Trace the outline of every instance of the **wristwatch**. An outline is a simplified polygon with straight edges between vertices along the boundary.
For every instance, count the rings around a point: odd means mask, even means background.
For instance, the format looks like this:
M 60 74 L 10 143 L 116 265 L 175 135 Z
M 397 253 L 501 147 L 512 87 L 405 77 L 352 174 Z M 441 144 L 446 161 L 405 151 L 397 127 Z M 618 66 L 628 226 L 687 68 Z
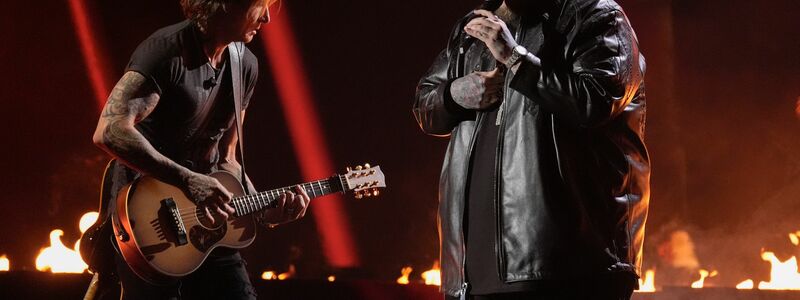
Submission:
M 527 56 L 529 52 L 528 51 L 525 47 L 521 45 L 517 45 L 512 49 L 512 53 L 507 63 L 507 67 L 511 68 L 512 67 L 518 63 L 521 58 Z

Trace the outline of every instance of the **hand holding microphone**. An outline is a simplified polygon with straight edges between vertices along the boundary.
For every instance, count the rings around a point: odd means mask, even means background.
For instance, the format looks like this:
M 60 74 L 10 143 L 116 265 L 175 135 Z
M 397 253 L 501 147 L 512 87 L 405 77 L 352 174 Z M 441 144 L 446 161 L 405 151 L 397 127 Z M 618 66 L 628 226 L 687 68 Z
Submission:
M 497 61 L 509 67 L 513 53 L 513 49 L 518 45 L 509 30 L 505 22 L 489 11 L 480 9 L 473 12 L 479 16 L 465 24 L 464 30 L 468 35 L 478 39 L 485 43 L 487 47 Z

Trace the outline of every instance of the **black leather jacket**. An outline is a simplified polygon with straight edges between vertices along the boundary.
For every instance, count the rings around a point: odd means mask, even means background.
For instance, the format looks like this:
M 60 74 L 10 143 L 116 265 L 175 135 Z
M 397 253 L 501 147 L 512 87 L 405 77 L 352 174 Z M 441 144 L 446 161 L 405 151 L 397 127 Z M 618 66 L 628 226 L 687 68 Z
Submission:
M 541 66 L 525 59 L 515 74 L 507 74 L 497 148 L 496 189 L 495 203 L 498 228 L 495 247 L 498 253 L 498 276 L 507 282 L 543 279 L 568 279 L 576 276 L 618 271 L 638 274 L 639 270 L 649 198 L 650 162 L 643 140 L 645 119 L 644 58 L 640 55 L 635 35 L 622 9 L 612 0 L 557 0 L 552 10 L 542 18 L 522 18 L 515 40 L 541 59 Z M 422 130 L 428 134 L 450 138 L 440 177 L 439 227 L 441 244 L 442 291 L 457 297 L 465 290 L 464 272 L 465 244 L 462 225 L 469 163 L 477 126 L 482 120 L 483 113 L 463 109 L 450 99 L 449 88 L 451 81 L 461 76 L 458 66 L 465 65 L 468 73 L 494 59 L 490 56 L 469 55 L 474 52 L 467 49 L 463 65 L 460 60 L 463 20 L 454 27 L 447 49 L 441 52 L 418 87 L 413 112 Z M 546 181 L 530 179 L 531 168 L 543 168 L 551 165 L 556 178 Z M 544 193 L 544 200 L 535 200 L 534 193 Z M 480 46 L 478 40 L 471 48 Z

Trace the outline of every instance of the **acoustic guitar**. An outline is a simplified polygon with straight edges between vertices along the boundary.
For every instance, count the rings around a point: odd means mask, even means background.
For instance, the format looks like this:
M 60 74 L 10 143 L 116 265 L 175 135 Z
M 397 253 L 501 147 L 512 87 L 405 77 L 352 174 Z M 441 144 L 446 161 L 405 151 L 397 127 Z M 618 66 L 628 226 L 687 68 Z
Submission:
M 215 247 L 243 248 L 251 244 L 255 238 L 256 226 L 253 214 L 273 207 L 284 192 L 294 190 L 292 186 L 246 195 L 240 182 L 231 172 L 219 171 L 208 175 L 215 178 L 234 195 L 230 203 L 235 210 L 233 216 L 226 220 L 212 212 L 213 223 L 204 210 L 187 197 L 181 189 L 148 176 L 142 176 L 120 189 L 116 196 L 116 208 L 110 215 L 118 248 L 125 261 L 138 276 L 153 284 L 169 282 L 191 273 L 200 266 Z M 379 195 L 379 188 L 386 187 L 385 178 L 379 166 L 372 167 L 367 164 L 322 180 L 299 184 L 312 199 L 334 193 L 354 192 L 356 198 Z

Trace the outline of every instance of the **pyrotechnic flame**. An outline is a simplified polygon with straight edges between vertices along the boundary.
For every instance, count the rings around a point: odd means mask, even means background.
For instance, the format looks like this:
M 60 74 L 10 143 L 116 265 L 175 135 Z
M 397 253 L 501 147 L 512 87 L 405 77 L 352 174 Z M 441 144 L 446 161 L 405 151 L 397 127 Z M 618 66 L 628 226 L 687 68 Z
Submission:
M 800 290 L 800 274 L 798 271 L 797 258 L 794 256 L 783 262 L 778 259 L 773 252 L 764 252 L 762 255 L 762 259 L 771 263 L 770 281 L 766 282 L 763 281 L 759 283 L 758 288 L 765 290 Z
M 652 270 L 647 270 L 645 273 L 644 279 L 640 278 L 639 281 L 639 289 L 635 292 L 647 293 L 651 293 L 656 291 L 655 287 L 654 280 L 655 271 L 651 269 Z
M 40 271 L 45 271 L 49 270 L 53 273 L 82 273 L 87 269 L 87 265 L 82 260 L 78 252 L 68 248 L 63 244 L 60 238 L 64 233 L 61 229 L 55 229 L 50 234 L 50 247 L 43 248 L 36 259 L 36 269 Z
M 288 271 L 280 274 L 277 276 L 278 280 L 285 280 L 294 277 L 294 276 L 296 273 L 296 269 L 294 265 L 292 264 L 290 264 L 288 268 Z
M 265 280 L 275 280 L 277 279 L 277 275 L 272 271 L 264 271 L 261 276 L 262 279 Z
M 83 233 L 97 221 L 99 214 L 98 212 L 90 212 L 86 213 L 80 218 L 79 223 L 79 228 L 81 233 Z
M 800 243 L 800 231 L 797 231 L 797 232 L 789 234 L 790 240 L 795 246 L 798 246 Z
M 402 285 L 409 284 L 409 277 L 410 273 L 414 270 L 409 266 L 402 268 L 401 271 L 402 276 L 397 279 L 396 282 L 399 284 L 404 284 Z
M 9 271 L 10 269 L 10 262 L 6 255 L 2 255 L 1 257 L 0 255 L 0 271 Z
M 75 244 L 73 249 L 69 249 L 61 242 L 61 237 L 65 233 L 61 230 L 57 229 L 50 232 L 50 246 L 42 249 L 36 259 L 36 269 L 40 271 L 45 271 L 49 270 L 53 273 L 82 273 L 87 269 L 87 265 L 84 263 L 79 254 L 79 239 Z M 85 232 L 97 219 L 98 212 L 88 212 L 82 216 L 79 222 L 79 228 L 81 233 Z
M 275 271 L 273 271 L 269 270 L 262 273 L 261 278 L 264 280 L 283 280 L 291 278 L 295 275 L 296 271 L 294 264 L 290 264 L 287 272 L 282 273 L 277 275 Z
M 739 289 L 753 289 L 754 285 L 754 283 L 752 279 L 748 279 L 736 285 L 736 288 Z
M 696 281 L 691 284 L 691 288 L 703 288 L 704 286 L 704 280 L 707 278 L 713 277 L 719 274 L 716 270 L 709 273 L 707 270 L 701 269 L 700 271 L 699 269 L 700 279 Z
M 432 269 L 423 272 L 422 275 L 421 275 L 426 285 L 432 285 L 441 286 L 441 274 L 438 260 L 433 264 Z

